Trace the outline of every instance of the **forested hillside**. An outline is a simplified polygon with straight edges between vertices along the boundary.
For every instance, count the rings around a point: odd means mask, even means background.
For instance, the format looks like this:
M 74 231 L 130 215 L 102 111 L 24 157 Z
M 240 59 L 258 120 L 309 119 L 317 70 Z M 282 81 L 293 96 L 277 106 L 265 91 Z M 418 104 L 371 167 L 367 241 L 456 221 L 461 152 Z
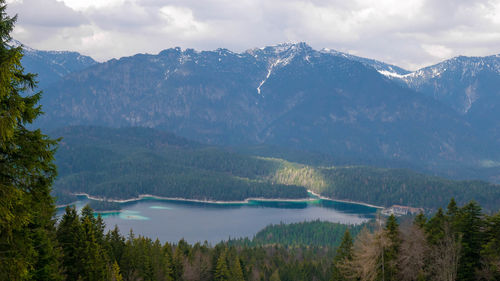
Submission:
M 111 60 L 72 73 L 45 89 L 44 108 L 48 113 L 39 120 L 40 127 L 48 129 L 72 125 L 95 125 L 113 127 L 139 126 L 171 131 L 178 135 L 210 144 L 229 145 L 270 144 L 301 150 L 316 151 L 350 159 L 364 159 L 377 163 L 388 161 L 412 162 L 422 168 L 441 168 L 453 164 L 469 168 L 479 168 L 482 160 L 497 161 L 499 157 L 494 149 L 496 143 L 484 138 L 462 116 L 438 101 L 402 86 L 379 73 L 370 62 L 333 52 L 318 51 L 303 42 L 294 44 L 281 44 L 236 53 L 226 49 L 199 52 L 192 49 L 170 48 L 155 54 L 140 54 Z
M 59 176 L 54 185 L 55 195 L 61 198 L 59 204 L 68 203 L 76 199 L 68 194 L 75 193 L 87 193 L 94 196 L 112 199 L 123 199 L 134 198 L 141 194 L 150 194 L 158 196 L 205 200 L 214 200 L 235 201 L 258 197 L 269 198 L 308 198 L 307 192 L 304 187 L 274 183 L 264 177 L 275 167 L 275 163 L 256 158 L 233 153 L 214 147 L 204 146 L 170 134 L 147 128 L 136 128 L 114 129 L 95 127 L 70 127 L 51 133 L 55 137 L 63 137 L 56 158 L 56 163 L 59 168 Z
M 396 204 L 434 209 L 447 204 L 447 198 L 455 198 L 459 204 L 464 204 L 472 200 L 480 202 L 487 210 L 495 212 L 500 208 L 500 186 L 482 181 L 457 181 L 416 173 L 409 170 L 395 169 L 386 169 L 371 167 L 337 167 L 319 169 L 323 178 L 328 184 L 323 190 L 319 189 L 322 195 L 329 197 L 365 202 L 382 206 L 388 206 Z
M 113 128 L 77 126 L 64 128 L 50 133 L 54 137 L 63 137 L 56 156 L 59 175 L 54 186 L 59 205 L 76 200 L 72 193 L 85 193 L 102 198 L 119 199 L 135 198 L 141 194 L 183 198 L 232 201 L 255 197 L 276 198 L 308 198 L 306 188 L 329 198 L 362 202 L 388 207 L 395 204 L 426 208 L 434 210 L 446 205 L 448 198 L 454 197 L 460 205 L 476 199 L 488 211 L 497 211 L 500 204 L 500 189 L 498 185 L 480 181 L 456 181 L 422 174 L 403 169 L 390 169 L 360 166 L 342 166 L 306 165 L 278 159 L 239 153 L 227 148 L 203 145 L 165 132 L 146 128 Z M 312 154 L 303 156 L 303 162 L 316 163 L 329 163 Z
M 298 223 L 269 225 L 257 233 L 252 239 L 246 238 L 229 240 L 227 244 L 237 246 L 263 246 L 276 245 L 290 247 L 302 247 L 306 246 L 321 247 L 328 247 L 335 248 L 340 244 L 345 232 L 349 231 L 354 238 L 363 228 L 373 228 L 374 221 L 357 225 L 348 225 L 339 223 L 335 223 L 316 220 L 317 221 L 307 221 Z
M 404 169 L 391 169 L 361 166 L 348 166 L 330 167 L 306 165 L 270 158 L 262 158 L 279 164 L 279 167 L 272 176 L 273 180 L 279 183 L 304 186 L 320 195 L 335 199 L 369 203 L 380 206 L 388 207 L 395 204 L 429 209 L 434 210 L 447 204 L 447 198 L 455 198 L 459 204 L 465 204 L 471 200 L 475 200 L 481 203 L 487 211 L 494 212 L 498 211 L 500 204 L 500 186 L 482 181 L 457 181 L 423 174 Z

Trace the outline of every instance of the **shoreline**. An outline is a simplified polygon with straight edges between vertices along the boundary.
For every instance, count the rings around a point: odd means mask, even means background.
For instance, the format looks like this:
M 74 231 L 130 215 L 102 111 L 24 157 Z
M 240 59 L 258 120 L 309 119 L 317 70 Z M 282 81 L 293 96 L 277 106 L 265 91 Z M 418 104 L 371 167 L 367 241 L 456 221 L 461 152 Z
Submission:
M 158 196 L 150 194 L 142 194 L 135 198 L 123 199 L 110 199 L 99 197 L 93 196 L 86 193 L 73 193 L 73 195 L 78 196 L 84 196 L 91 200 L 112 202 L 119 203 L 126 203 L 138 201 L 142 200 L 146 198 L 151 198 L 159 200 L 174 201 L 194 202 L 198 203 L 219 204 L 246 204 L 252 201 L 258 201 L 281 202 L 304 202 L 316 200 L 315 198 L 301 198 L 297 199 L 275 198 L 247 198 L 244 200 L 227 201 L 217 200 L 211 200 L 193 199 L 177 197 L 168 197 Z
M 327 200 L 335 202 L 347 203 L 360 205 L 373 208 L 380 209 L 385 209 L 385 207 L 381 206 L 374 205 L 369 203 L 355 201 L 339 199 L 333 199 L 319 194 L 311 190 L 307 190 L 307 191 L 320 199 Z
M 384 207 L 362 202 L 351 201 L 349 200 L 334 199 L 323 196 L 311 190 L 306 191 L 311 194 L 317 198 L 301 198 L 297 199 L 275 198 L 247 198 L 244 200 L 233 201 L 211 200 L 192 199 L 176 197 L 168 197 L 158 196 L 150 194 L 142 194 L 135 198 L 123 199 L 110 199 L 99 197 L 93 196 L 86 193 L 73 193 L 73 195 L 78 196 L 84 196 L 88 199 L 98 201 L 102 201 L 120 203 L 126 203 L 140 201 L 146 198 L 150 198 L 158 200 L 173 201 L 193 202 L 197 203 L 218 204 L 247 204 L 252 201 L 269 202 L 308 202 L 320 199 L 325 200 L 344 203 L 355 204 L 378 209 L 384 209 Z M 63 208 L 71 205 L 75 203 L 76 201 L 68 204 L 58 205 L 57 204 L 56 208 Z M 107 211 L 99 211 L 99 213 L 114 212 L 119 212 L 122 210 L 111 210 Z

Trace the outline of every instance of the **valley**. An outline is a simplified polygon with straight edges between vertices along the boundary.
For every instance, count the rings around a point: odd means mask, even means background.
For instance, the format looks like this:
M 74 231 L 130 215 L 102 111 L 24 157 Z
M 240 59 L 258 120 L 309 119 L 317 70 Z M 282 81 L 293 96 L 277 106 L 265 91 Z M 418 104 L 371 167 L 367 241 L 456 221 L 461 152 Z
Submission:
M 381 62 L 330 50 L 315 50 L 304 43 L 278 45 L 237 53 L 224 49 L 205 51 L 175 48 L 167 49 L 157 54 L 140 54 L 100 63 L 92 62 L 90 58 L 62 52 L 39 52 L 30 48 L 26 53 L 27 69 L 34 71 L 64 66 L 66 73 L 44 70 L 44 75 L 51 75 L 40 83 L 44 92 L 41 102 L 46 113 L 35 123 L 35 127 L 51 130 L 67 126 L 146 127 L 161 130 L 205 144 L 238 147 L 273 146 L 290 158 L 289 152 L 323 155 L 320 157 L 334 159 L 327 165 L 365 165 L 389 168 L 404 168 L 427 174 L 455 179 L 478 179 L 498 183 L 500 176 L 497 168 L 484 164 L 499 162 L 496 114 L 495 108 L 498 94 L 493 86 L 498 76 L 497 57 L 474 58 L 462 57 L 414 72 Z M 466 113 L 453 104 L 460 103 L 474 89 L 474 102 Z M 262 156 L 274 157 L 276 150 Z M 432 83 L 440 86 L 432 90 Z
M 428 1 L 158 1 L 0 0 L 0 280 L 32 281 L 451 281 L 500 280 L 500 54 L 496 54 L 500 41 L 500 0 L 476 2 Z

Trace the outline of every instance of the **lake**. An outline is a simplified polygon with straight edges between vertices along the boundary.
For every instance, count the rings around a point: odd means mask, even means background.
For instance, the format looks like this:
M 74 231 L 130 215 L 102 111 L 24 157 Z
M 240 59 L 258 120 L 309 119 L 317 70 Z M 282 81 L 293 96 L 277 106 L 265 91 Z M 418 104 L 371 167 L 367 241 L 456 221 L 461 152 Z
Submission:
M 319 199 L 303 202 L 283 202 L 253 201 L 237 204 L 221 204 L 168 200 L 149 198 L 144 198 L 140 200 L 121 204 L 122 208 L 120 212 L 102 214 L 107 230 L 117 225 L 121 233 L 127 235 L 131 228 L 136 235 L 142 235 L 154 239 L 158 238 L 163 242 L 177 242 L 182 238 L 191 243 L 207 241 L 213 244 L 229 238 L 252 237 L 260 230 L 270 224 L 287 223 L 317 220 L 354 224 L 362 223 L 374 217 L 377 209 L 363 205 Z M 82 208 L 87 200 L 83 199 L 75 203 L 77 208 Z M 58 216 L 63 215 L 64 209 L 58 209 Z

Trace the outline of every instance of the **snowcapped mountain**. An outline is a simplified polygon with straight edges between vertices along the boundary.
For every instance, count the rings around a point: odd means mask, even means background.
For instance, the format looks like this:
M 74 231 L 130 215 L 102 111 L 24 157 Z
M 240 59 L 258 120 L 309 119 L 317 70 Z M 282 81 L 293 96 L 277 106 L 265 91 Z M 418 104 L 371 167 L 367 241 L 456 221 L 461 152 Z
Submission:
M 493 55 L 484 57 L 472 57 L 460 56 L 442 62 L 432 66 L 426 67 L 411 73 L 400 76 L 389 76 L 390 78 L 401 82 L 410 88 L 433 98 L 445 104 L 463 116 L 479 133 L 482 139 L 489 139 L 493 143 L 500 144 L 500 55 Z
M 38 79 L 40 88 L 44 88 L 48 85 L 59 80 L 70 73 L 82 70 L 90 66 L 97 64 L 97 62 L 90 57 L 82 55 L 76 52 L 60 51 L 42 51 L 34 49 L 24 45 L 20 41 L 12 40 L 11 45 L 16 47 L 19 46 L 23 47 L 24 54 L 22 61 L 23 66 L 30 72 L 38 74 L 37 81 Z
M 496 148 L 500 143 L 500 128 L 498 91 L 499 79 L 498 56 L 479 58 L 459 57 L 413 72 L 382 62 L 332 50 L 315 50 L 304 43 L 285 43 L 236 53 L 223 48 L 211 51 L 175 48 L 167 49 L 155 55 L 141 54 L 100 63 L 74 52 L 38 51 L 24 46 L 23 64 L 27 71 L 37 73 L 44 92 L 41 103 L 46 114 L 35 124 L 46 129 L 72 125 L 94 125 L 114 127 L 136 126 L 157 128 L 206 143 L 240 145 L 264 143 L 330 154 L 343 159 L 360 159 L 358 163 L 408 163 L 430 167 L 440 166 L 452 175 L 457 173 L 456 167 L 487 165 L 489 178 L 498 176 L 495 168 L 500 158 Z M 473 171 L 468 167 L 460 171 Z
M 471 161 L 485 145 L 480 145 L 472 127 L 458 114 L 441 103 L 404 87 L 379 73 L 388 70 L 405 76 L 407 72 L 394 66 L 333 51 L 317 51 L 304 43 L 282 44 L 235 53 L 225 49 L 210 51 L 174 48 L 165 50 L 156 55 L 143 54 L 111 60 L 69 74 L 45 89 L 42 103 L 47 114 L 40 119 L 39 125 L 45 127 L 57 127 L 69 125 L 96 125 L 116 127 L 133 126 L 153 127 L 167 130 L 179 135 L 207 143 L 236 145 L 266 143 L 363 159 L 386 159 L 411 162 Z
M 500 99 L 500 91 L 497 90 L 500 80 L 500 55 L 494 55 L 485 57 L 471 57 L 459 56 L 428 67 L 423 68 L 411 73 L 388 73 L 383 70 L 376 69 L 381 73 L 392 79 L 401 81 L 412 89 L 432 97 L 448 105 L 461 114 L 467 115 L 473 107 L 481 108 L 481 100 Z
M 375 69 L 380 73 L 390 78 L 399 78 L 411 73 L 411 71 L 406 70 L 400 67 L 382 62 L 377 60 L 356 56 L 346 53 L 340 52 L 335 50 L 327 49 L 322 49 L 321 52 L 327 53 L 332 55 L 344 57 L 351 60 L 360 62 Z

